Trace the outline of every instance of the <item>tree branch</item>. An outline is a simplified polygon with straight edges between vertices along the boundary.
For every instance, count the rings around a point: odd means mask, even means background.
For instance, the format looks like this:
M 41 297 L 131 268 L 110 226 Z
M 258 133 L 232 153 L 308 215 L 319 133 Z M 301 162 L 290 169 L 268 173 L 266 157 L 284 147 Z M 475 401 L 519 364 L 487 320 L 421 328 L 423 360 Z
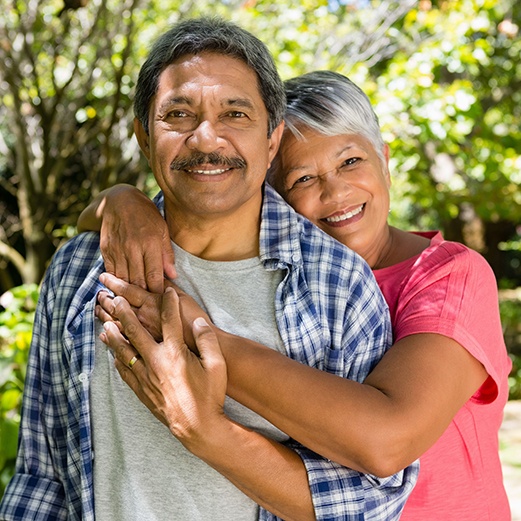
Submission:
M 12 247 L 6 243 L 0 240 L 0 256 L 5 258 L 12 263 L 23 278 L 26 266 L 26 262 L 23 256 L 16 250 Z

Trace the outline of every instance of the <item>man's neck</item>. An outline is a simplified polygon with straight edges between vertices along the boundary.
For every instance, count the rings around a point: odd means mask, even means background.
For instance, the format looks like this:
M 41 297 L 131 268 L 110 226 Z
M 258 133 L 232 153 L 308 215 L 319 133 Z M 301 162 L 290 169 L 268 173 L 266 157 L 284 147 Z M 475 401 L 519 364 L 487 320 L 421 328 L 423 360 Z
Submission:
M 259 256 L 260 215 L 260 211 L 255 215 L 250 212 L 239 219 L 237 215 L 224 216 L 202 219 L 192 216 L 178 215 L 174 212 L 167 212 L 167 220 L 171 239 L 180 247 L 191 254 L 206 260 L 217 261 L 236 261 Z

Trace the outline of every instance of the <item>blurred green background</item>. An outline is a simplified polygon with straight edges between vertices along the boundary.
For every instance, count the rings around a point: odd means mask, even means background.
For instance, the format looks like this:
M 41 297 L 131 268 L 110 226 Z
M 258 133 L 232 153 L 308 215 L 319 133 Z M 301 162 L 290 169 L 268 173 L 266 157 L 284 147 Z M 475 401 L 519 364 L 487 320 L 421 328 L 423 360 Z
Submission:
M 13 470 L 21 395 L 38 285 L 53 253 L 75 230 L 78 214 L 96 193 L 117 182 L 133 183 L 151 194 L 157 189 L 132 135 L 132 93 L 138 70 L 153 39 L 167 26 L 185 17 L 216 14 L 235 21 L 265 41 L 274 55 L 283 79 L 316 69 L 332 69 L 348 75 L 370 95 L 392 153 L 392 223 L 407 229 L 441 229 L 447 239 L 460 241 L 482 253 L 494 269 L 500 291 L 500 307 L 507 346 L 515 365 L 510 378 L 511 399 L 521 399 L 521 133 L 521 3 L 515 0 L 380 1 L 358 0 L 240 0 L 224 0 L 218 3 L 208 0 L 0 0 L 0 275 L 0 495 Z

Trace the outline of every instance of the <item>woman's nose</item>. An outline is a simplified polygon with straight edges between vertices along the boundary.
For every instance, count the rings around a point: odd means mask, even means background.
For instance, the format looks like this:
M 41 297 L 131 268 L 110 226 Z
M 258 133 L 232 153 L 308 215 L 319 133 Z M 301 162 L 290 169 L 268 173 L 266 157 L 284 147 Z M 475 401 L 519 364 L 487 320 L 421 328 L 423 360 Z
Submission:
M 332 172 L 321 178 L 322 189 L 321 194 L 321 198 L 324 202 L 333 201 L 343 201 L 352 189 L 350 183 L 337 172 Z

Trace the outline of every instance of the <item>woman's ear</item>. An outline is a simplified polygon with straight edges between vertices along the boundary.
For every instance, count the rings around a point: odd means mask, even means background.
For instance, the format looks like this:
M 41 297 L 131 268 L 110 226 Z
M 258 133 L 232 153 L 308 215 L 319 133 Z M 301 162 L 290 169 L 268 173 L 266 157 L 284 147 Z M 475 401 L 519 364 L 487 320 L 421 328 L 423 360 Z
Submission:
M 389 145 L 386 142 L 383 147 L 384 162 L 385 176 L 388 188 L 389 187 L 390 187 L 392 183 L 389 169 L 389 165 L 390 149 Z

